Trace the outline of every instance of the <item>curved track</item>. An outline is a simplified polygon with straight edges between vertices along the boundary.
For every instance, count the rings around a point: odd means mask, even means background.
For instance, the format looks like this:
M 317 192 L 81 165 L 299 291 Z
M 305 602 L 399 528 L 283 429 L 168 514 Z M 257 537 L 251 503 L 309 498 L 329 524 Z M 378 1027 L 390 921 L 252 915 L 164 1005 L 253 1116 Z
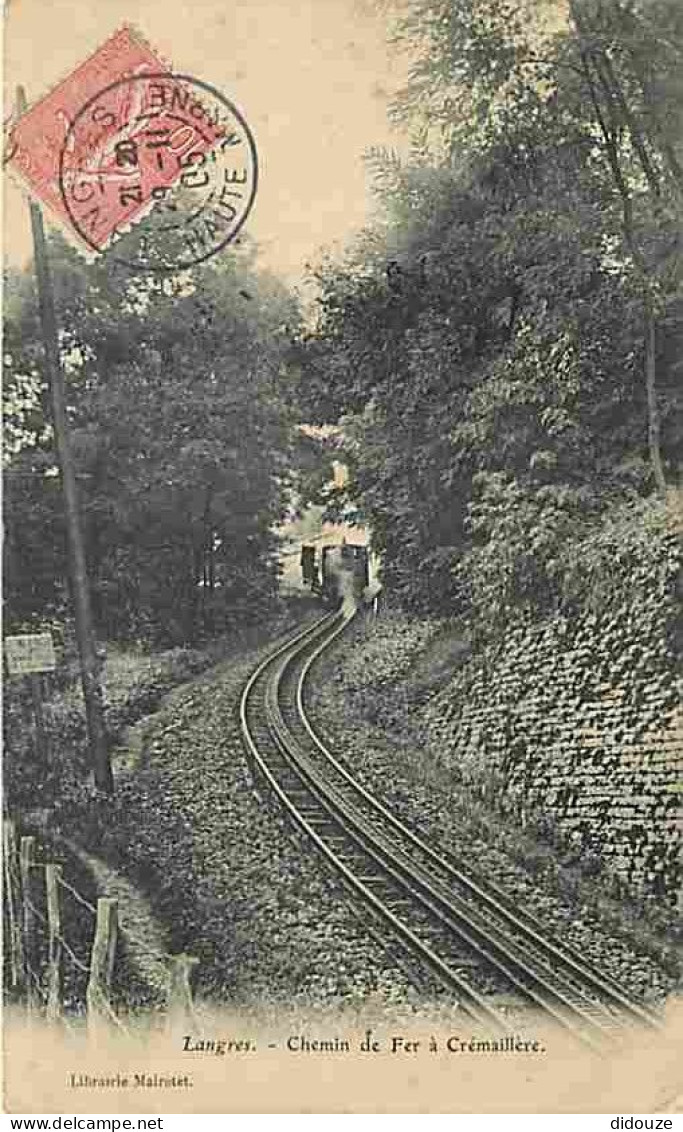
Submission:
M 331 752 L 315 730 L 306 712 L 305 694 L 313 665 L 353 620 L 356 610 L 352 605 L 326 615 L 279 646 L 256 669 L 243 690 L 240 707 L 241 727 L 254 772 L 264 779 L 284 809 L 358 899 L 375 932 L 378 928 L 390 948 L 405 957 L 417 980 L 425 975 L 453 994 L 467 1012 L 490 1031 L 505 1032 L 509 1024 L 492 1005 L 485 991 L 501 985 L 516 992 L 592 1047 L 603 1049 L 627 1025 L 659 1026 L 656 1017 L 630 1000 L 619 986 L 584 961 L 579 954 L 549 938 L 541 923 L 518 910 L 500 891 L 469 876 L 456 863 L 439 854 L 373 796 Z

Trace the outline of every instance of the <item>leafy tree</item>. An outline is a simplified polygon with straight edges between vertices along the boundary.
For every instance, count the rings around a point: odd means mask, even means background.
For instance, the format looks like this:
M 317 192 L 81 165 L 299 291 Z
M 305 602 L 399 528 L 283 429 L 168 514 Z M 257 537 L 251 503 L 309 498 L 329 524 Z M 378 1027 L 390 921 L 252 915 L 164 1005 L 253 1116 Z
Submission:
M 287 323 L 297 316 L 289 298 L 273 279 L 257 273 L 248 250 L 197 272 L 162 281 L 127 275 L 106 259 L 86 268 L 62 242 L 54 240 L 51 252 L 67 382 L 67 402 L 83 504 L 87 551 L 97 623 L 102 634 L 186 640 L 220 629 L 241 612 L 253 611 L 272 594 L 276 577 L 274 525 L 282 511 L 284 481 L 292 442 L 291 423 L 278 398 L 277 379 Z M 21 276 L 9 281 L 9 393 L 16 438 L 8 469 L 8 595 L 10 620 L 46 610 L 48 594 L 30 594 L 33 575 L 22 570 L 27 553 L 26 520 L 19 515 L 30 496 L 29 525 L 46 554 L 41 509 L 48 512 L 53 528 L 60 526 L 58 479 L 52 474 L 51 440 L 35 385 L 39 338 L 32 290 Z M 48 539 L 54 558 L 44 569 L 55 578 L 64 578 L 58 540 Z M 29 416 L 20 403 L 20 390 L 31 402 Z
M 578 148 L 593 167 L 595 186 L 605 212 L 605 236 L 639 298 L 649 455 L 657 488 L 664 493 L 666 482 L 661 443 L 661 408 L 656 379 L 659 332 L 672 313 L 679 315 L 681 282 L 681 226 L 683 219 L 683 90 L 680 73 L 683 33 L 680 5 L 672 0 L 570 0 L 566 23 L 554 4 L 530 4 L 523 0 L 416 0 L 399 20 L 397 36 L 419 43 L 411 80 L 396 110 L 417 120 L 417 137 L 424 137 L 424 106 L 438 125 L 446 152 L 451 156 L 461 147 L 487 152 L 503 143 L 513 164 L 532 150 L 548 158 L 549 146 Z
M 300 402 L 312 420 L 341 422 L 355 473 L 352 481 L 385 558 L 385 579 L 405 602 L 434 610 L 466 609 L 476 597 L 476 577 L 487 547 L 502 573 L 490 617 L 519 600 L 547 604 L 560 599 L 556 562 L 581 517 L 595 516 L 625 494 L 648 491 L 673 465 L 680 436 L 680 389 L 675 359 L 680 330 L 673 318 L 662 319 L 653 345 L 649 313 L 681 311 L 673 198 L 653 212 L 640 160 L 634 143 L 618 134 L 637 220 L 638 263 L 624 241 L 622 210 L 586 79 L 576 29 L 551 19 L 553 9 L 489 0 L 417 0 L 404 6 L 400 32 L 419 48 L 411 82 L 396 111 L 416 123 L 414 159 L 405 167 L 392 156 L 373 155 L 384 216 L 341 268 L 323 268 L 318 323 L 294 348 Z M 505 563 L 519 555 L 519 570 L 505 581 Z M 652 364 L 659 366 L 658 388 L 653 400 Z M 536 547 L 526 567 L 527 545 Z M 664 429 L 652 428 L 658 414 Z

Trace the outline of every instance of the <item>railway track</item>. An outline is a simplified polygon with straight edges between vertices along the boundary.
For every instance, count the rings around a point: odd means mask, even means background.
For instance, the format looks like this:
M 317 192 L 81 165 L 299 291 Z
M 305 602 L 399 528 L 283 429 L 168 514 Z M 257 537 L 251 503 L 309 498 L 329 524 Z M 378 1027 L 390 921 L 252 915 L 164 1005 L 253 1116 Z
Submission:
M 657 1017 L 631 1000 L 617 984 L 585 962 L 579 953 L 552 940 L 540 923 L 514 906 L 497 888 L 473 879 L 456 862 L 437 852 L 374 797 L 334 755 L 316 731 L 306 711 L 306 688 L 314 665 L 354 619 L 355 607 L 347 605 L 340 611 L 326 615 L 275 649 L 256 669 L 243 690 L 240 707 L 241 727 L 254 772 L 264 780 L 290 818 L 308 837 L 355 897 L 375 929 L 419 971 L 455 997 L 465 1010 L 489 1032 L 504 1033 L 510 1029 L 506 1020 L 492 1005 L 486 991 L 496 986 L 511 989 L 589 1046 L 602 1050 L 614 1043 L 626 1026 L 659 1027 Z

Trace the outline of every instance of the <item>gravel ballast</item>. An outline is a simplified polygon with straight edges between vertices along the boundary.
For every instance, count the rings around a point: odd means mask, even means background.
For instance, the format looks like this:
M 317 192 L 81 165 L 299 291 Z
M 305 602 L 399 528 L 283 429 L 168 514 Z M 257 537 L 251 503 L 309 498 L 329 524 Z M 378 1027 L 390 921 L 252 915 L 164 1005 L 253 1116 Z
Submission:
M 133 765 L 121 760 L 115 814 L 93 849 L 140 888 L 154 915 L 167 930 L 169 951 L 190 953 L 199 959 L 195 980 L 196 998 L 249 1010 L 341 1008 L 398 1012 L 402 1015 L 453 1009 L 440 996 L 414 986 L 407 971 L 362 921 L 362 914 L 305 839 L 286 822 L 264 788 L 250 779 L 239 723 L 239 702 L 244 683 L 260 659 L 274 647 L 273 643 L 225 661 L 170 697 L 165 706 L 144 723 L 144 748 Z M 391 616 L 352 628 L 316 668 L 308 702 L 312 717 L 336 753 L 395 814 L 478 875 L 498 883 L 523 909 L 538 916 L 555 936 L 573 945 L 642 1002 L 659 1002 L 674 988 L 672 949 L 652 938 L 641 948 L 630 933 L 616 929 L 619 908 L 606 925 L 603 907 L 569 898 L 563 887 L 566 878 L 549 849 L 532 844 L 517 828 L 507 829 L 480 804 L 460 795 L 454 777 L 427 744 L 420 726 L 420 706 L 411 696 L 416 668 L 422 673 L 440 627 Z
M 142 767 L 120 775 L 117 800 L 118 824 L 103 835 L 101 848 L 114 866 L 129 874 L 146 893 L 156 916 L 171 929 L 171 949 L 198 956 L 197 995 L 213 1001 L 255 1007 L 283 1004 L 313 1006 L 376 1004 L 414 1000 L 415 992 L 404 973 L 376 939 L 367 933 L 341 886 L 327 874 L 310 848 L 285 822 L 260 786 L 258 795 L 247 770 L 238 717 L 239 697 L 248 675 L 272 645 L 237 660 L 225 662 L 193 684 L 174 693 L 171 703 L 148 721 Z
M 408 676 L 417 670 L 424 683 L 425 653 L 438 635 L 441 626 L 389 614 L 374 621 L 357 623 L 317 666 L 307 701 L 313 722 L 348 768 L 397 815 L 433 846 L 449 854 L 476 875 L 500 886 L 520 908 L 536 916 L 558 940 L 574 946 L 584 957 L 620 983 L 638 1001 L 655 1004 L 676 987 L 676 956 L 672 945 L 639 925 L 635 930 L 626 910 L 620 923 L 620 907 L 603 895 L 592 899 L 600 885 L 579 884 L 572 870 L 561 866 L 550 847 L 537 844 L 517 826 L 506 826 L 500 816 L 463 792 L 452 769 L 445 765 L 439 751 L 431 749 L 420 721 L 421 703 Z

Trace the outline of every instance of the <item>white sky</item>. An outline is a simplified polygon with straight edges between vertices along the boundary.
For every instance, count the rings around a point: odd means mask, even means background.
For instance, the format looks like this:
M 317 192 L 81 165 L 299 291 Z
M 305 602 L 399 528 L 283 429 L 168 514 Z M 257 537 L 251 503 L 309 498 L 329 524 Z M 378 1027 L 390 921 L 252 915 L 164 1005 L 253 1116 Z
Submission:
M 362 154 L 370 145 L 397 145 L 387 121 L 387 105 L 400 82 L 406 63 L 386 45 L 386 18 L 373 13 L 368 0 L 195 0 L 184 7 L 169 0 L 10 0 L 5 17 L 5 114 L 12 102 L 17 81 L 25 85 L 30 102 L 41 96 L 125 22 L 133 23 L 175 70 L 194 74 L 218 87 L 242 109 L 256 138 L 260 167 L 259 190 L 246 230 L 259 242 L 263 263 L 295 282 L 303 273 L 306 260 L 317 258 L 320 247 L 339 250 L 367 219 L 370 201 Z M 12 263 L 31 255 L 28 214 L 20 190 L 5 181 L 5 255 Z

